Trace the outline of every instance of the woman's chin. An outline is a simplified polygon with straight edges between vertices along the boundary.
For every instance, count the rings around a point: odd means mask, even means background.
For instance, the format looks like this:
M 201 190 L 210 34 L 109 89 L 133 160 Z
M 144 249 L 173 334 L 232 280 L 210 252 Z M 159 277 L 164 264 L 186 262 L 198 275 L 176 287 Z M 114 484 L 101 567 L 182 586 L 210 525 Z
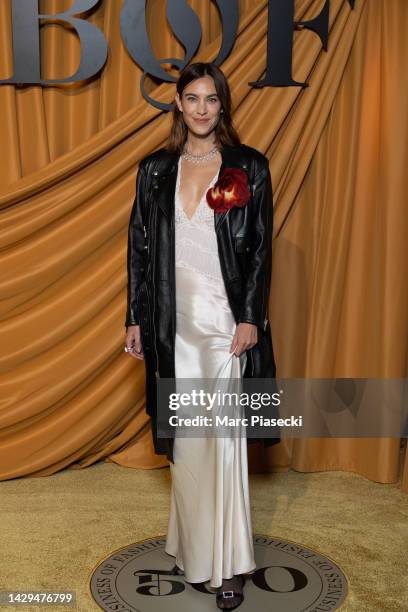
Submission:
M 195 136 L 199 137 L 203 137 L 207 136 L 213 132 L 215 126 L 211 125 L 204 124 L 200 126 L 199 124 L 195 123 L 192 126 L 190 123 L 189 128 L 190 132 Z

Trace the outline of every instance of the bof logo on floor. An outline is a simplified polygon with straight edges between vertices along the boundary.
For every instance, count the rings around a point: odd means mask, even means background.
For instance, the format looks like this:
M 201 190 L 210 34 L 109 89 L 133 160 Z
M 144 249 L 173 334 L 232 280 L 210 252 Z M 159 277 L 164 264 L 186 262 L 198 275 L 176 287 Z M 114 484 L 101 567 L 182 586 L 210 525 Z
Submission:
M 95 568 L 90 578 L 90 590 L 93 598 L 102 610 L 120 612 L 179 612 L 185 611 L 204 612 L 217 610 L 214 591 L 208 583 L 192 584 L 185 581 L 184 576 L 171 573 L 176 560 L 164 551 L 166 542 L 165 535 L 141 541 L 112 553 Z M 245 599 L 239 607 L 240 612 L 252 612 L 256 610 L 277 610 L 281 612 L 320 612 L 340 609 L 347 596 L 348 590 L 345 574 L 332 559 L 316 551 L 297 543 L 264 535 L 254 535 L 256 570 L 246 578 L 244 593 Z

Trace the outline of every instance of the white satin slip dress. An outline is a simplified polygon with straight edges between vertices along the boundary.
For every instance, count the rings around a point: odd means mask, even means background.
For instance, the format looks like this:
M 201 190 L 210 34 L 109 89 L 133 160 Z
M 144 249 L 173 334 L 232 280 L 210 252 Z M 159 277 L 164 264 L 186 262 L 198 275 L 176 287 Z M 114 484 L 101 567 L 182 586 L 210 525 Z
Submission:
M 221 586 L 223 578 L 231 578 L 234 574 L 251 573 L 255 567 L 249 496 L 246 436 L 230 437 L 177 438 L 177 433 L 174 442 L 174 464 L 170 463 L 172 482 L 168 526 L 165 552 L 175 557 L 175 563 L 184 571 L 186 582 L 209 582 L 212 588 Z M 176 333 L 175 348 L 175 378 L 241 379 L 246 360 L 245 352 L 239 357 L 229 352 L 236 325 L 227 297 L 219 260 L 213 210 L 208 206 L 205 193 L 217 180 L 218 172 L 209 183 L 192 218 L 189 219 L 182 208 L 179 197 L 181 157 L 179 159 L 175 198 Z

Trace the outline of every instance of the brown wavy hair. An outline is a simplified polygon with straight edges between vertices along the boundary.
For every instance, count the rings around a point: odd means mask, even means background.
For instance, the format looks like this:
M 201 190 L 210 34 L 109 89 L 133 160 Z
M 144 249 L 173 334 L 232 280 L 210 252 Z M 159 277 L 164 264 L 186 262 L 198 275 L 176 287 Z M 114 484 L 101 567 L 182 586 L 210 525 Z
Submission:
M 208 75 L 212 77 L 214 81 L 217 94 L 220 100 L 223 113 L 220 113 L 220 117 L 215 129 L 215 138 L 216 142 L 221 149 L 225 145 L 238 146 L 241 142 L 237 132 L 234 128 L 231 113 L 231 97 L 230 88 L 227 79 L 222 71 L 213 63 L 196 62 L 185 67 L 181 72 L 177 81 L 176 88 L 181 99 L 184 88 L 194 80 Z M 175 101 L 173 103 L 173 120 L 170 134 L 166 143 L 166 147 L 169 151 L 181 154 L 183 150 L 187 137 L 188 129 L 184 121 L 183 114 L 179 109 Z

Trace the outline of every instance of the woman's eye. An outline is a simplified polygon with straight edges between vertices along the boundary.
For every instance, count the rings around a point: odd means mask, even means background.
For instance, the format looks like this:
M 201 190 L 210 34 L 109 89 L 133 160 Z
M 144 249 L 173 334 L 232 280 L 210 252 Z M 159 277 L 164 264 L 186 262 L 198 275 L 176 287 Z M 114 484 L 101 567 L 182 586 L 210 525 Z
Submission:
M 187 97 L 187 100 L 190 101 L 196 101 L 196 98 L 191 97 Z M 215 98 L 211 98 L 207 100 L 210 102 L 215 102 L 218 100 Z

